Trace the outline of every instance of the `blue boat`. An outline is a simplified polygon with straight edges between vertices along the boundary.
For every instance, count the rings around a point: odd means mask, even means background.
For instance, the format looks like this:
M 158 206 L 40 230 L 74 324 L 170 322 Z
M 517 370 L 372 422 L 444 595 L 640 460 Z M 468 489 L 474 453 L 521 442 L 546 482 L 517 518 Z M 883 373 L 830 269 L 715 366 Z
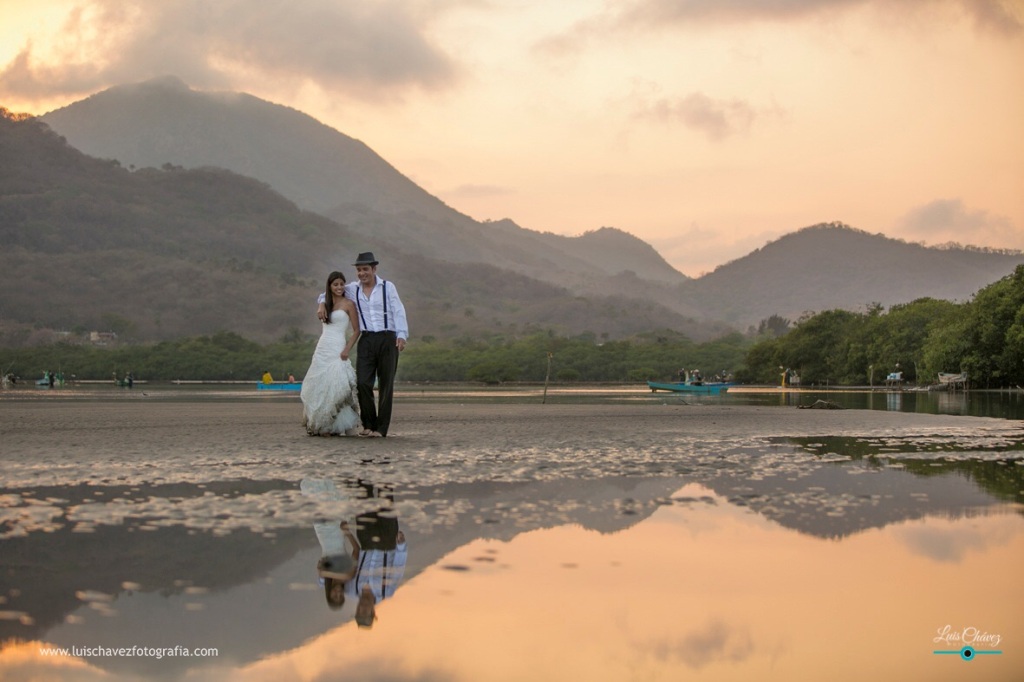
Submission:
M 696 394 L 701 394 L 718 395 L 726 392 L 732 384 L 725 382 L 673 382 L 672 383 L 647 381 L 648 385 L 653 393 L 659 390 Z
M 257 382 L 257 390 L 263 390 L 288 391 L 300 391 L 302 384 L 300 380 L 295 382 L 273 382 L 271 383 Z

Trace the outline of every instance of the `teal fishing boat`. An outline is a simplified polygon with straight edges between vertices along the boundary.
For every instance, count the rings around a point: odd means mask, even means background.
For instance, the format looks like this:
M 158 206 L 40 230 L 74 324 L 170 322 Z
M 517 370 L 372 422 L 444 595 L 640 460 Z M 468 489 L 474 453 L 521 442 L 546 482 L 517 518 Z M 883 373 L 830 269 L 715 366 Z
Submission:
M 257 389 L 260 390 L 288 391 L 300 391 L 302 384 L 299 380 L 296 382 L 270 382 L 272 383 L 257 382 Z
M 724 382 L 675 382 L 669 383 L 648 381 L 647 383 L 652 392 L 661 390 L 666 391 L 696 394 L 705 394 L 716 395 L 725 393 L 732 384 Z

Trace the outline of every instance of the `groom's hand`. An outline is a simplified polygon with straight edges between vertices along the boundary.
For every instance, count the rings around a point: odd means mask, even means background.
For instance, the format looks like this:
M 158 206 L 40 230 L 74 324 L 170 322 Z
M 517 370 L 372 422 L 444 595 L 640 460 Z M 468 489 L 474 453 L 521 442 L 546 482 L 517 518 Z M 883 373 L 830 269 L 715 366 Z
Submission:
M 326 307 L 324 303 L 319 303 L 317 311 L 317 317 L 321 322 L 326 321 L 327 317 Z

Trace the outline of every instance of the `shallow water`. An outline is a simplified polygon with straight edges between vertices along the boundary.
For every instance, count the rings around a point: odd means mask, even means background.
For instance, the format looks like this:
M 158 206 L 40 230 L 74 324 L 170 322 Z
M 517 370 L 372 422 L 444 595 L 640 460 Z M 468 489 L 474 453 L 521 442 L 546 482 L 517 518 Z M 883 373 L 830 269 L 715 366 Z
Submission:
M 555 386 L 546 391 L 542 386 L 483 387 L 478 385 L 452 386 L 428 385 L 406 385 L 401 389 L 406 397 L 450 401 L 466 400 L 504 402 L 546 400 L 552 403 L 648 403 L 653 402 L 699 404 L 756 405 L 790 407 L 809 407 L 821 401 L 846 409 L 862 409 L 898 412 L 956 415 L 1024 420 L 1024 390 L 984 391 L 889 391 L 878 388 L 810 388 L 788 389 L 759 386 L 737 386 L 718 396 L 678 394 L 663 391 L 653 392 L 639 385 Z
M 845 409 L 862 409 L 896 412 L 940 414 L 1024 420 L 1024 390 L 924 391 L 907 390 L 895 391 L 875 387 L 845 388 L 808 387 L 795 389 L 766 386 L 737 386 L 718 396 L 678 394 L 664 391 L 652 392 L 641 384 L 558 384 L 547 387 L 535 384 L 514 384 L 495 386 L 479 384 L 398 383 L 395 394 L 401 399 L 437 402 L 518 403 L 543 401 L 552 404 L 716 404 L 808 407 L 821 400 Z M 118 387 L 108 382 L 84 382 L 51 390 L 27 385 L 0 391 L 0 402 L 7 400 L 129 400 L 144 395 L 150 398 L 171 401 L 190 401 L 285 400 L 297 398 L 297 392 L 254 390 L 255 382 L 137 383 L 134 389 Z
M 0 519 L 0 679 L 31 675 L 60 680 L 211 679 L 671 680 L 802 679 L 1018 680 L 1024 668 L 1024 590 L 1018 577 L 1024 556 L 1024 437 L 1019 424 L 969 418 L 937 430 L 887 428 L 876 433 L 726 435 L 707 440 L 681 424 L 629 447 L 580 434 L 546 448 L 473 442 L 447 449 L 448 457 L 413 447 L 409 458 L 329 458 L 314 476 L 304 455 L 249 446 L 187 458 L 129 451 L 92 457 L 58 445 L 34 462 L 4 449 Z M 377 603 L 372 628 L 355 624 L 355 595 L 339 611 L 329 608 L 315 568 L 322 552 L 313 524 L 354 519 L 372 512 L 396 519 L 407 541 L 407 561 L 392 593 Z M 531 393 L 422 395 L 440 406 L 536 399 Z M 157 395 L 146 396 L 189 404 L 268 400 L 220 393 Z M 647 401 L 655 411 L 675 397 L 632 394 L 598 397 L 583 392 L 576 401 Z M 116 413 L 123 394 L 85 397 Z M 173 438 L 189 439 L 186 422 L 168 425 Z M 431 438 L 409 426 L 408 443 Z

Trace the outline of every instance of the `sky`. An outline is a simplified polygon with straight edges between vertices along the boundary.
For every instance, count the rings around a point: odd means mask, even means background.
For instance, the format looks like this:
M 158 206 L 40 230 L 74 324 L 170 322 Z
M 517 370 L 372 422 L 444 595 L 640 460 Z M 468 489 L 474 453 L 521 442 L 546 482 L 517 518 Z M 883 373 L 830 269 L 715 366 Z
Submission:
M 649 242 L 673 267 L 696 277 L 808 225 L 837 221 L 867 232 L 929 245 L 958 244 L 1024 250 L 1024 0 L 390 0 L 0 0 L 0 107 L 39 115 L 112 86 L 171 74 L 197 89 L 241 91 L 298 109 L 369 146 L 393 166 L 450 206 L 481 221 L 509 218 L 525 228 L 571 236 L 605 227 L 616 227 Z

